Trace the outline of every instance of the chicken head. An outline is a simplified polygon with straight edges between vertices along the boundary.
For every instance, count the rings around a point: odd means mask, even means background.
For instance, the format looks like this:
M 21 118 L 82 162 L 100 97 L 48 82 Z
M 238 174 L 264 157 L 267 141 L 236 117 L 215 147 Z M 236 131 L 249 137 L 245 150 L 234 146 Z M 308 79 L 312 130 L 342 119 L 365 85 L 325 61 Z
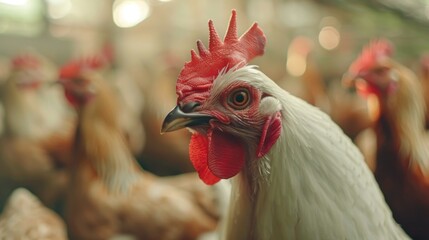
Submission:
M 209 21 L 209 49 L 205 48 L 201 41 L 197 42 L 199 56 L 195 51 L 191 50 L 191 61 L 185 64 L 178 78 L 176 89 L 178 97 L 178 104 L 167 116 L 164 121 L 161 132 L 167 132 L 188 127 L 193 134 L 189 147 L 191 161 L 203 181 L 208 184 L 213 184 L 222 179 L 228 179 L 238 174 L 247 163 L 245 159 L 255 159 L 263 157 L 271 148 L 281 134 L 281 122 L 280 105 L 278 101 L 267 94 L 253 81 L 244 81 L 255 78 L 259 78 L 252 67 L 245 67 L 248 61 L 259 55 L 263 54 L 266 41 L 265 35 L 256 23 L 241 37 L 237 37 L 236 12 L 233 11 L 227 32 L 223 42 L 216 32 L 212 21 Z

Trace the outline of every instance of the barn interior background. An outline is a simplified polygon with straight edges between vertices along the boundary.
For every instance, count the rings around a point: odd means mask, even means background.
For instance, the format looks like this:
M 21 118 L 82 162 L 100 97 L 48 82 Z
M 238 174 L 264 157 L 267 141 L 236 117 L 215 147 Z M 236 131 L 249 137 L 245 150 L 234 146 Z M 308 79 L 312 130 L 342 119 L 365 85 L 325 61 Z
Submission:
M 212 18 L 221 37 L 225 31 L 232 8 L 238 11 L 238 30 L 241 35 L 253 21 L 257 21 L 267 36 L 266 54 L 251 62 L 259 66 L 267 75 L 285 89 L 326 111 L 344 130 L 351 138 L 355 138 L 363 128 L 353 115 L 346 110 L 369 110 L 371 103 L 357 97 L 355 90 L 347 88 L 341 81 L 342 76 L 365 44 L 374 39 L 386 38 L 395 45 L 395 58 L 420 74 L 420 60 L 429 50 L 429 1 L 425 0 L 270 0 L 77 0 L 0 0 L 0 84 L 4 84 L 11 75 L 11 58 L 20 54 L 35 52 L 47 58 L 58 68 L 73 59 L 87 57 L 108 52 L 112 60 L 105 76 L 119 89 L 126 105 L 134 112 L 137 120 L 143 127 L 130 128 L 132 132 L 138 132 L 134 154 L 144 169 L 162 176 L 194 171 L 188 159 L 189 133 L 185 130 L 160 136 L 161 123 L 165 115 L 176 102 L 175 87 L 176 78 L 185 61 L 190 60 L 190 49 L 196 48 L 195 41 L 200 38 L 206 44 L 208 40 L 207 21 Z M 355 109 L 337 104 L 351 99 L 362 102 Z M 2 101 L 2 123 L 6 117 Z M 2 135 L 7 135 L 6 127 L 2 124 Z

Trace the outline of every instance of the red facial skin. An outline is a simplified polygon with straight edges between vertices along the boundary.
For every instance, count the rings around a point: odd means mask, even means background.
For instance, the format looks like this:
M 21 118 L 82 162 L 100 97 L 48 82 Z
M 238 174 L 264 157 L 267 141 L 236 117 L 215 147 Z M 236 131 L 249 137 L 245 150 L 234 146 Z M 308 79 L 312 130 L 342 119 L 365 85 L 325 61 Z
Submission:
M 356 85 L 359 93 L 365 97 L 370 94 L 374 94 L 379 97 L 385 96 L 396 91 L 397 87 L 397 82 L 393 80 L 389 74 L 390 68 L 376 68 L 369 71 L 359 74 L 359 77 L 365 81 L 365 83 L 359 81 Z
M 279 113 L 273 116 L 261 116 L 259 113 L 259 107 L 262 96 L 262 92 L 245 83 L 239 81 L 227 87 L 217 99 L 211 99 L 206 103 L 201 105 L 196 111 L 210 115 L 214 117 L 208 126 L 196 127 L 196 132 L 192 137 L 190 145 L 190 158 L 201 178 L 206 184 L 213 184 L 222 179 L 228 179 L 238 174 L 246 164 L 246 160 L 252 161 L 266 155 L 277 140 L 280 135 L 281 129 L 281 116 Z M 248 94 L 248 103 L 243 106 L 236 106 L 232 101 L 233 95 L 242 90 Z
M 94 71 L 97 71 L 105 67 L 107 63 L 102 56 L 94 56 L 72 61 L 61 68 L 59 74 L 60 79 L 60 83 L 64 86 L 65 92 L 65 96 L 68 101 L 72 106 L 77 107 L 83 106 L 93 98 L 94 94 L 93 90 L 91 90 L 91 82 L 88 78 L 87 75 Z
M 210 101 L 210 103 L 203 104 L 201 108 L 203 113 L 207 113 L 213 116 L 223 124 L 231 124 L 232 121 L 244 121 L 251 125 L 257 124 L 257 121 L 260 101 L 262 96 L 261 92 L 248 84 L 238 81 L 230 85 L 225 88 L 219 98 L 214 101 Z M 229 103 L 229 97 L 238 90 L 241 89 L 247 90 L 249 94 L 249 102 L 246 107 L 240 109 L 233 105 Z M 207 106 L 210 104 L 212 106 Z
M 62 79 L 61 81 L 62 85 L 63 83 L 65 96 L 68 101 L 71 105 L 75 107 L 79 107 L 84 105 L 88 103 L 93 97 L 94 96 L 94 92 L 90 91 L 90 81 L 82 77 L 76 77 L 78 78 L 66 79 Z
M 370 94 L 375 94 L 380 97 L 382 97 L 396 90 L 397 84 L 392 77 L 388 63 L 393 53 L 393 45 L 388 40 L 380 39 L 371 42 L 368 46 L 364 47 L 361 54 L 351 65 L 349 71 L 358 78 L 364 79 L 365 83 L 361 82 L 357 82 L 356 86 L 360 94 L 366 96 Z

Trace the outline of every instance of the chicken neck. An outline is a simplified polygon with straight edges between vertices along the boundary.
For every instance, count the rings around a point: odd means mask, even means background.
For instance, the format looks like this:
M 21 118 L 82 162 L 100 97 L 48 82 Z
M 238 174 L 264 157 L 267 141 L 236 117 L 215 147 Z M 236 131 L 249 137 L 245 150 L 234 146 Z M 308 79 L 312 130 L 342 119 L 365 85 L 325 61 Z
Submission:
M 391 165 L 392 163 L 400 165 L 405 169 L 409 167 L 416 167 L 424 172 L 429 172 L 429 149 L 428 145 L 429 139 L 426 132 L 424 122 L 425 107 L 422 93 L 418 86 L 416 79 L 409 77 L 400 79 L 398 89 L 394 96 L 389 96 L 379 97 L 380 107 L 381 114 L 375 126 L 377 137 L 377 165 L 382 166 L 384 164 Z
M 377 160 L 375 172 L 375 177 L 384 195 L 386 202 L 392 210 L 395 219 L 407 232 L 414 239 L 427 239 L 426 223 L 429 212 L 429 205 L 427 200 L 429 196 L 428 188 L 429 184 L 428 172 L 429 168 L 429 139 L 426 132 L 424 124 L 424 107 L 422 95 L 414 81 L 402 80 L 398 89 L 397 95 L 390 99 L 380 98 L 380 110 L 381 114 L 375 126 L 377 141 Z M 401 100 L 396 102 L 389 102 L 389 100 L 395 100 L 395 97 Z
M 120 127 L 117 115 L 118 107 L 113 94 L 106 88 L 102 91 L 98 91 L 97 96 L 92 100 L 82 107 L 78 109 L 78 125 L 76 133 L 75 147 L 77 154 L 75 161 L 76 165 L 74 172 L 85 171 L 89 167 L 98 178 L 101 179 L 110 191 L 126 191 L 134 180 L 138 178 L 138 166 L 128 148 Z

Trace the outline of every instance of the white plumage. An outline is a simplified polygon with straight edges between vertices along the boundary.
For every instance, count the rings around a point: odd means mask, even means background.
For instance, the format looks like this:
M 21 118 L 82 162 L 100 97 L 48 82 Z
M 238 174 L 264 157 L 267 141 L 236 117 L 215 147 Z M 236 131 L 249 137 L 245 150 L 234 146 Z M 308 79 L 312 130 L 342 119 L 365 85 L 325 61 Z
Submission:
M 232 191 L 230 208 L 224 239 L 260 239 L 264 240 L 279 239 L 409 239 L 397 223 L 393 220 L 392 215 L 373 176 L 364 161 L 362 155 L 340 128 L 323 112 L 286 92 L 253 66 L 248 66 L 238 69 L 232 69 L 225 73 L 221 72 L 214 82 L 210 96 L 217 96 L 227 86 L 237 81 L 243 81 L 269 95 L 262 100 L 259 111 L 264 114 L 270 115 L 280 110 L 282 115 L 282 134 L 269 153 L 260 159 L 246 159 L 252 163 L 232 179 Z

